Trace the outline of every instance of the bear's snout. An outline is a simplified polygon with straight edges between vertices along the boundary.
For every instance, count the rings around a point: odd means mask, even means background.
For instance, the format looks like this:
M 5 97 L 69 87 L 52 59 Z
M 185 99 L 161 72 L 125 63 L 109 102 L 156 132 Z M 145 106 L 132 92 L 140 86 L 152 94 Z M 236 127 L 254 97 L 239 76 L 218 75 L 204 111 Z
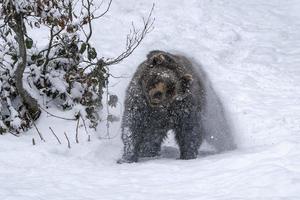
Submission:
M 163 95 L 163 93 L 159 91 L 153 94 L 153 99 L 160 100 L 162 99 Z
M 155 105 L 157 105 L 163 103 L 166 99 L 166 91 L 167 87 L 166 87 L 165 83 L 161 82 L 159 83 L 158 83 L 153 87 L 155 88 L 150 89 L 149 94 L 150 100 L 150 104 Z

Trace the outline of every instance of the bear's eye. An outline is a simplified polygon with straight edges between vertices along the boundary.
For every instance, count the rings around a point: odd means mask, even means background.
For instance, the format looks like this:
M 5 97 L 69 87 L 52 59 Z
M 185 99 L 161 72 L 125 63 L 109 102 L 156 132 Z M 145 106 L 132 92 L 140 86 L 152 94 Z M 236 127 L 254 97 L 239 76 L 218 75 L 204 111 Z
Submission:
M 174 95 L 175 93 L 175 88 L 171 88 L 166 91 L 166 95 L 169 96 L 169 97 Z

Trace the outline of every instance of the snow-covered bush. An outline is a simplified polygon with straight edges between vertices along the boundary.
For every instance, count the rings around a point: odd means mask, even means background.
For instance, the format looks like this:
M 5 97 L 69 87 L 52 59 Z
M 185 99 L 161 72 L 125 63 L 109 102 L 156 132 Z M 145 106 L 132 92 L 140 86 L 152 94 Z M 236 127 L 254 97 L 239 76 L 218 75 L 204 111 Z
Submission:
M 21 130 L 25 130 L 29 126 L 30 122 L 29 116 L 27 115 L 25 107 L 22 105 L 21 100 L 16 87 L 16 81 L 14 75 L 18 62 L 17 57 L 17 47 L 12 38 L 10 29 L 6 27 L 1 27 L 0 32 L 2 37 L 0 41 L 0 134 L 12 130 L 18 134 Z
M 0 80 L 0 133 L 11 131 L 17 133 L 29 127 L 33 120 L 37 119 L 44 108 L 40 106 L 38 101 L 30 95 L 34 92 L 45 97 L 53 104 L 64 110 L 70 109 L 79 104 L 83 109 L 74 114 L 74 119 L 80 116 L 88 120 L 91 127 L 96 127 L 100 119 L 98 115 L 101 104 L 103 89 L 107 83 L 109 75 L 107 67 L 121 61 L 132 53 L 152 27 L 151 11 L 148 17 L 144 22 L 143 30 L 137 31 L 133 26 L 133 31 L 127 38 L 127 45 L 125 51 L 115 58 L 111 59 L 105 59 L 100 57 L 90 41 L 93 31 L 92 21 L 101 18 L 109 10 L 112 0 L 108 1 L 105 11 L 100 14 L 96 3 L 92 0 L 83 0 L 75 2 L 71 0 L 5 0 L 0 2 L 1 7 L 0 14 Z M 40 48 L 29 34 L 29 29 L 33 30 L 38 29 L 48 30 L 49 41 L 47 45 Z M 28 92 L 23 85 L 23 75 L 27 71 L 26 79 L 32 91 Z

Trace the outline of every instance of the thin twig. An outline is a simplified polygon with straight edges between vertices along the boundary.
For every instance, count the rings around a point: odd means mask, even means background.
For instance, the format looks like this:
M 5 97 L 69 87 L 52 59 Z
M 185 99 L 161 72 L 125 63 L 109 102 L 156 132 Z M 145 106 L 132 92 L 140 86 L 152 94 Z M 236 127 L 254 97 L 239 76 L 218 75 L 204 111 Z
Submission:
M 78 117 L 76 128 L 76 143 L 79 143 L 78 134 L 79 130 L 78 132 L 79 126 L 79 122 L 80 118 Z M 79 113 L 79 115 L 80 115 L 80 114 Z
M 109 97 L 108 82 L 108 80 L 106 80 L 106 102 L 107 106 L 106 104 L 107 117 L 108 117 L 110 113 L 109 112 L 109 104 L 108 106 Z M 110 138 L 109 125 L 109 120 L 106 120 L 107 137 Z M 109 74 L 109 71 L 108 72 Z
M 60 145 L 61 143 L 61 142 L 58 137 L 55 133 L 51 127 L 48 128 L 50 129 L 52 133 L 55 137 L 57 140 Z
M 74 121 L 78 119 L 75 118 L 67 118 L 58 116 L 51 113 L 45 109 L 41 107 L 39 108 L 41 109 L 51 116 L 61 119 Z
M 86 124 L 84 119 L 81 114 L 80 117 L 82 119 L 85 130 L 86 134 L 89 135 L 88 131 L 87 130 Z
M 110 73 L 109 72 L 109 76 L 110 76 L 117 79 L 122 78 L 130 78 L 130 76 L 116 76 Z
M 85 130 L 85 131 L 88 136 L 88 142 L 92 141 L 91 140 L 90 135 L 87 130 L 87 129 L 84 118 L 83 119 L 82 115 L 79 115 L 82 120 Z
M 103 17 L 109 10 L 111 6 L 112 2 L 112 0 L 110 0 L 108 5 L 106 9 L 103 13 L 98 16 L 94 17 L 94 19 L 97 19 Z
M 68 148 L 70 149 L 71 147 L 69 139 L 65 131 L 64 134 L 67 140 L 68 144 Z
M 128 35 L 127 36 L 126 47 L 125 51 L 115 58 L 109 61 L 104 63 L 105 66 L 117 64 L 119 63 L 126 58 L 129 57 L 140 44 L 148 33 L 149 33 L 153 30 L 153 26 L 155 19 L 156 18 L 152 18 L 153 11 L 155 6 L 155 4 L 153 4 L 149 14 L 147 18 L 143 18 L 143 22 L 144 24 L 143 28 L 141 32 L 135 28 L 134 24 L 132 22 L 132 29 Z
M 26 113 L 29 119 L 32 121 L 33 125 L 35 128 L 42 142 L 43 140 L 45 143 L 45 140 L 42 135 L 35 123 L 35 122 L 29 113 Z
M 86 6 L 83 2 L 83 6 L 87 11 L 87 18 L 89 30 L 89 32 L 86 36 L 86 40 L 85 42 L 87 45 L 91 37 L 93 32 L 92 27 L 92 23 L 91 8 L 91 3 L 93 3 L 88 0 L 87 3 L 87 4 Z
M 126 46 L 124 51 L 116 57 L 114 58 L 108 59 L 104 61 L 101 59 L 96 62 L 86 61 L 82 61 L 88 63 L 88 66 L 85 67 L 85 69 L 91 66 L 96 66 L 100 64 L 97 62 L 103 61 L 103 63 L 101 63 L 103 67 L 117 64 L 119 63 L 131 55 L 138 46 L 139 46 L 146 36 L 146 35 L 152 31 L 154 27 L 153 25 L 155 21 L 155 19 L 152 15 L 154 10 L 155 5 L 154 3 L 151 9 L 147 18 L 143 18 L 143 25 L 142 30 L 138 30 L 136 29 L 134 24 L 132 22 L 132 27 L 129 34 L 127 35 Z
M 20 137 L 20 135 L 16 134 L 11 131 L 8 131 L 9 133 L 16 137 Z

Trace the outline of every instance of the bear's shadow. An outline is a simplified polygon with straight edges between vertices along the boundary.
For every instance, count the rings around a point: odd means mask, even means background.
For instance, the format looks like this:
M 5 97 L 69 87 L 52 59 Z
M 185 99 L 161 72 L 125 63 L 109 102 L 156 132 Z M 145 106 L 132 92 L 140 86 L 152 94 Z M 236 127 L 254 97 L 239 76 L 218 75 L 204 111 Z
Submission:
M 161 155 L 160 157 L 162 158 L 169 159 L 179 158 L 180 152 L 178 148 L 170 146 L 162 146 Z M 207 156 L 216 154 L 216 152 L 214 151 L 206 150 L 202 150 L 202 149 L 198 151 L 198 157 L 205 157 Z
M 179 149 L 177 147 L 169 146 L 162 146 L 161 153 L 160 151 L 160 156 L 154 157 L 148 157 L 140 158 L 140 162 L 144 162 L 152 160 L 163 159 L 169 159 L 173 160 L 175 159 L 179 159 L 180 153 Z M 202 149 L 198 151 L 198 154 L 197 158 L 201 158 L 212 155 L 216 154 L 216 152 L 211 150 L 206 150 Z

